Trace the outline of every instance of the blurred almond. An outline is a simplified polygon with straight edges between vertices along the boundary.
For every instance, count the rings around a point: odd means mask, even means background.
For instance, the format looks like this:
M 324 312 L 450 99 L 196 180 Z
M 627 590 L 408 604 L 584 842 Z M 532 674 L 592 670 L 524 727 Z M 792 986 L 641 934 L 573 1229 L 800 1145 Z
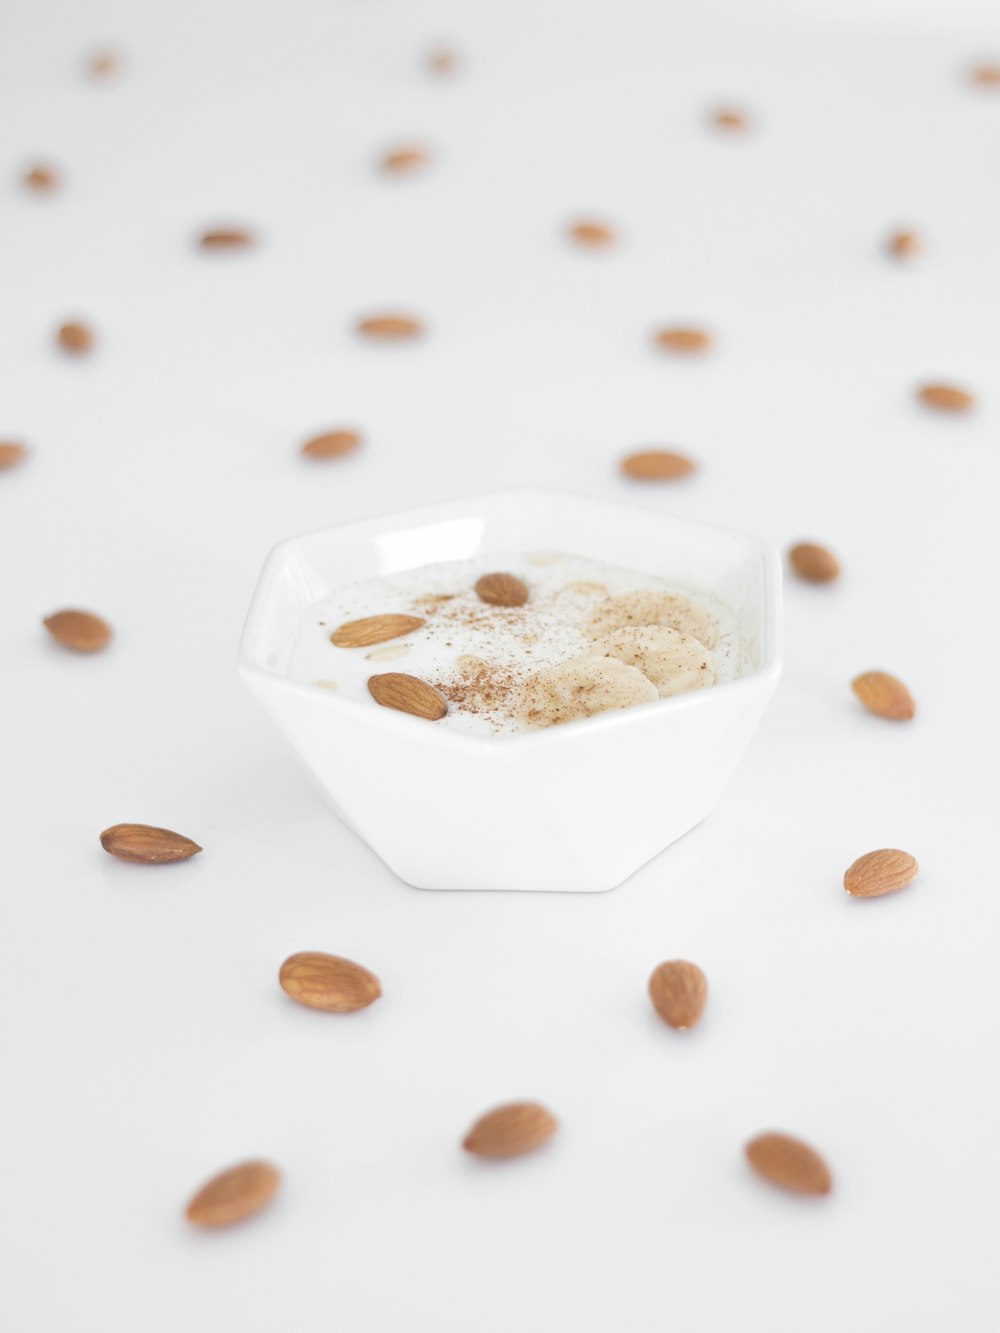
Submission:
M 692 460 L 682 454 L 665 450 L 647 450 L 634 453 L 624 458 L 621 463 L 621 470 L 632 479 L 646 481 L 674 481 L 689 476 L 696 471 L 696 466 Z
M 581 220 L 573 224 L 569 229 L 568 234 L 571 240 L 586 248 L 607 248 L 616 244 L 617 238 L 615 230 L 608 225 L 600 222 L 588 220 Z
M 916 709 L 914 701 L 906 686 L 897 678 L 883 671 L 868 671 L 856 677 L 851 683 L 851 688 L 867 710 L 879 716 L 894 721 L 911 720 L 915 714 Z
M 403 341 L 416 339 L 424 333 L 424 326 L 417 318 L 408 315 L 392 313 L 362 318 L 356 323 L 356 330 L 361 336 L 375 340 L 390 341 Z
M 907 261 L 917 258 L 923 253 L 923 245 L 920 238 L 916 233 L 906 230 L 892 232 L 886 241 L 886 248 L 890 256 L 896 259 Z
M 994 63 L 981 63 L 972 67 L 969 73 L 970 80 L 974 85 L 991 90 L 1000 90 L 1000 64 Z
M 474 1155 L 494 1159 L 506 1159 L 536 1150 L 549 1141 L 558 1128 L 558 1121 L 545 1107 L 535 1102 L 513 1102 L 498 1107 L 478 1118 L 463 1141 L 463 1148 Z
M 91 351 L 95 343 L 95 335 L 90 327 L 80 322 L 71 321 L 62 325 L 57 332 L 57 341 L 63 350 L 75 355 L 85 354 Z
M 503 572 L 484 574 L 475 584 L 475 590 L 480 600 L 489 604 L 504 607 L 519 607 L 527 602 L 530 593 L 524 582 L 512 574 Z
M 786 1190 L 813 1195 L 825 1195 L 830 1193 L 832 1186 L 831 1174 L 823 1158 L 809 1145 L 784 1133 L 768 1132 L 759 1135 L 745 1145 L 745 1154 L 754 1170 L 771 1183 Z
M 700 1020 L 706 1004 L 708 992 L 707 981 L 701 969 L 693 963 L 678 960 L 661 963 L 651 975 L 648 985 L 649 994 L 655 1010 L 668 1025 L 676 1029 L 687 1029 L 692 1027 Z
M 119 859 L 138 864 L 169 864 L 188 859 L 204 850 L 198 844 L 186 837 L 167 829 L 143 824 L 118 824 L 106 829 L 100 836 L 101 845 L 109 853 Z
M 210 229 L 201 233 L 198 243 L 202 249 L 212 251 L 240 250 L 252 247 L 256 243 L 252 234 L 245 228 L 226 228 Z
M 191 1223 L 204 1227 L 224 1227 L 241 1221 L 260 1211 L 274 1196 L 282 1182 L 279 1169 L 265 1161 L 251 1160 L 229 1168 L 209 1180 L 194 1196 L 187 1205 L 186 1216 Z
M 298 1003 L 310 1008 L 327 1012 L 354 1012 L 370 1005 L 382 995 L 381 986 L 376 976 L 360 965 L 345 958 L 320 952 L 306 952 L 293 953 L 282 965 L 279 974 L 280 984 L 287 994 Z
M 446 715 L 448 708 L 447 700 L 433 687 L 416 677 L 402 673 L 387 673 L 370 677 L 368 683 L 369 691 L 378 704 L 428 720 L 438 720 Z
M 382 614 L 346 622 L 333 631 L 330 641 L 337 647 L 351 648 L 372 646 L 410 633 L 422 627 L 426 622 L 423 618 L 402 614 Z
M 27 447 L 20 442 L 8 441 L 1 441 L 0 446 L 0 472 L 13 467 L 25 460 L 28 455 Z
M 750 125 L 750 120 L 746 113 L 733 107 L 722 107 L 712 112 L 710 118 L 711 124 L 716 128 L 725 132 L 738 134 L 747 130 Z
M 429 165 L 430 157 L 426 150 L 417 146 L 408 146 L 391 150 L 383 155 L 380 162 L 381 169 L 388 174 L 399 174 L 403 175 L 415 173 Z
M 316 460 L 325 460 L 342 457 L 357 450 L 362 442 L 359 432 L 349 429 L 342 429 L 324 433 L 310 439 L 301 446 L 301 454 Z
M 51 193 L 61 186 L 61 181 L 58 173 L 55 168 L 44 164 L 35 164 L 25 173 L 24 183 L 29 189 L 41 193 Z
M 865 898 L 880 897 L 898 890 L 910 884 L 916 879 L 919 869 L 916 859 L 908 853 L 895 849 L 880 849 L 861 856 L 849 867 L 844 876 L 844 887 L 851 896 Z
M 968 391 L 954 385 L 933 383 L 920 386 L 917 391 L 917 397 L 926 406 L 934 410 L 945 412 L 962 413 L 969 411 L 975 406 L 975 397 Z
M 795 573 L 803 580 L 814 583 L 828 583 L 837 579 L 841 571 L 837 558 L 825 547 L 812 543 L 798 543 L 789 550 L 789 561 Z
M 448 76 L 454 74 L 458 68 L 459 62 L 457 53 L 451 48 L 443 46 L 431 48 L 426 57 L 426 66 L 431 73 L 438 76 Z
M 90 612 L 74 609 L 65 609 L 45 618 L 43 623 L 51 635 L 64 646 L 78 652 L 94 652 L 105 648 L 112 638 L 112 629 L 105 620 Z
M 669 353 L 687 355 L 705 353 L 713 347 L 713 336 L 705 330 L 691 327 L 664 327 L 655 332 L 653 341 L 658 348 Z

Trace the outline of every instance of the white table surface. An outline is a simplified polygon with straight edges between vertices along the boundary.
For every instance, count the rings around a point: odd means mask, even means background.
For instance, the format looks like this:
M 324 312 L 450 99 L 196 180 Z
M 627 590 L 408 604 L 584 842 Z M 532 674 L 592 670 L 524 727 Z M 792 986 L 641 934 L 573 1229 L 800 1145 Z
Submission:
M 755 27 L 748 6 L 643 3 L 287 0 L 283 5 L 7 2 L 0 66 L 3 93 L 0 436 L 29 442 L 31 461 L 0 476 L 3 892 L 0 987 L 4 1023 L 1 1323 L 12 1332 L 177 1333 L 177 1329 L 554 1330 L 979 1333 L 997 1329 L 997 991 L 995 523 L 1000 390 L 1000 96 L 967 87 L 962 68 L 1000 52 L 986 6 L 773 6 Z M 265 551 L 283 536 L 371 513 L 504 486 L 536 484 L 649 504 L 760 534 L 780 545 L 812 535 L 840 552 L 846 573 L 835 589 L 787 586 L 786 679 L 717 814 L 614 893 L 591 896 L 420 893 L 402 884 L 330 813 L 234 670 L 237 636 Z M 223 1235 L 196 1234 L 181 1219 L 186 1196 L 214 1170 L 253 1154 L 281 1164 L 286 1186 L 269 1214 Z M 386 993 L 372 1009 L 345 1019 L 299 1009 L 277 987 L 278 964 L 298 948 L 340 952 L 376 970 Z M 520 1095 L 543 1099 L 563 1121 L 558 1141 L 536 1158 L 486 1169 L 457 1148 L 477 1112 Z M 829 1157 L 836 1191 L 821 1202 L 784 1197 L 750 1176 L 741 1144 L 771 1126 L 804 1135 Z M 710 1009 L 696 1033 L 674 1035 L 650 1013 L 647 974 L 668 957 L 694 958 L 710 977 Z M 96 835 L 120 820 L 166 824 L 202 842 L 204 855 L 171 869 L 133 867 L 106 856 Z M 879 845 L 911 849 L 923 866 L 915 887 L 882 902 L 848 900 L 840 878 L 855 856 Z M 48 642 L 39 618 L 65 604 L 96 608 L 118 631 L 111 651 L 82 659 Z M 622 452 L 669 443 L 700 460 L 696 479 L 640 494 L 615 473 Z M 876 665 L 903 676 L 920 705 L 911 726 L 866 716 L 847 689 L 851 675 Z M 388 306 L 422 313 L 432 335 L 409 349 L 361 346 L 349 331 L 357 315 Z M 720 335 L 711 360 L 681 365 L 648 350 L 653 324 L 704 322 Z M 567 219 L 593 210 L 621 225 L 624 244 L 606 257 L 573 252 L 560 236 Z M 933 417 L 911 401 L 922 378 L 956 379 L 981 395 L 970 419 Z M 364 451 L 340 464 L 312 466 L 295 452 L 311 432 L 353 423 L 366 433 Z M 439 158 L 421 180 L 389 182 L 371 168 L 382 147 L 416 138 Z M 260 251 L 232 258 L 199 255 L 192 234 L 230 219 L 260 229 Z M 927 262 L 904 272 L 879 252 L 887 228 L 909 222 L 929 237 Z M 747 106 L 759 131 L 735 143 L 705 129 L 704 110 L 719 99 Z M 101 346 L 78 362 L 53 349 L 53 328 L 76 313 L 94 322 Z M 106 87 L 80 77 L 82 55 L 105 40 L 121 44 L 128 72 Z M 29 196 L 17 175 L 42 155 L 65 168 L 66 188 L 52 200 Z M 419 58 L 439 38 L 464 52 L 460 77 L 428 79 Z

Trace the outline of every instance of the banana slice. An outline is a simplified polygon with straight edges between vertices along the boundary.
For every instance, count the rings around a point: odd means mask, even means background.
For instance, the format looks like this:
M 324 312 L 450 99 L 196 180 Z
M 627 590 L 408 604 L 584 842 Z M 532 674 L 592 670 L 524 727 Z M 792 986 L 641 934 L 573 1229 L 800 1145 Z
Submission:
M 694 601 L 682 595 L 652 590 L 639 590 L 606 599 L 592 612 L 585 629 L 591 639 L 598 639 L 622 629 L 634 627 L 665 626 L 696 639 L 706 648 L 712 649 L 717 641 L 717 627 L 711 615 Z
M 716 677 L 711 655 L 699 640 L 666 626 L 621 629 L 594 643 L 589 651 L 604 658 L 620 661 L 639 670 L 656 688 L 660 697 L 665 698 L 714 684 Z
M 546 669 L 529 678 L 520 688 L 513 710 L 513 716 L 533 730 L 589 717 L 602 712 L 655 701 L 659 697 L 656 686 L 637 669 L 612 657 L 587 657 L 572 660 Z

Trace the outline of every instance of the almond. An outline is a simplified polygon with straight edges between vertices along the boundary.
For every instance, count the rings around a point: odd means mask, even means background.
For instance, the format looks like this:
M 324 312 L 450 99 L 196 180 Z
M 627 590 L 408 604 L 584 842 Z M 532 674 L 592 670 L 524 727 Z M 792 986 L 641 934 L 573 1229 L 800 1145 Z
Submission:
M 361 965 L 342 957 L 314 951 L 292 954 L 281 966 L 279 976 L 280 985 L 293 1000 L 307 1007 L 327 1012 L 352 1012 L 367 1007 L 382 995 L 381 986 L 376 976 Z
M 572 225 L 569 229 L 568 234 L 571 240 L 582 246 L 589 248 L 606 248 L 615 244 L 617 239 L 614 229 L 607 225 L 599 222 L 581 220 Z
M 118 52 L 111 50 L 101 50 L 92 54 L 87 61 L 86 70 L 93 77 L 99 79 L 111 79 L 118 76 L 122 68 L 122 59 Z
M 785 1133 L 768 1132 L 759 1135 L 746 1144 L 744 1150 L 747 1158 L 756 1172 L 771 1183 L 787 1190 L 814 1195 L 827 1195 L 832 1189 L 831 1172 L 823 1159 L 811 1146 Z
M 19 442 L 7 441 L 9 442 L 0 442 L 0 471 L 13 467 L 27 458 L 28 451 L 25 445 Z
M 427 68 L 432 73 L 438 76 L 447 76 L 453 74 L 458 67 L 458 58 L 456 52 L 446 47 L 438 47 L 431 50 L 426 57 Z
M 880 849 L 861 856 L 849 867 L 844 876 L 844 887 L 851 896 L 865 898 L 880 897 L 898 890 L 912 883 L 917 877 L 919 868 L 916 860 L 912 855 L 897 849 Z
M 558 1121 L 545 1107 L 535 1102 L 513 1102 L 498 1107 L 478 1118 L 461 1144 L 465 1150 L 477 1156 L 495 1159 L 511 1158 L 540 1148 L 552 1137 L 558 1128 Z
M 704 1010 L 708 993 L 707 981 L 701 969 L 693 963 L 678 960 L 661 963 L 653 972 L 648 983 L 649 994 L 655 1010 L 668 1025 L 676 1029 L 687 1029 L 696 1025 L 700 1019 Z
M 621 469 L 626 475 L 635 480 L 652 481 L 674 481 L 690 475 L 697 469 L 693 461 L 681 454 L 665 450 L 648 450 L 631 454 L 622 460 Z
M 799 543 L 789 549 L 789 562 L 799 578 L 812 583 L 827 583 L 836 580 L 841 572 L 838 560 L 826 547 L 812 543 Z
M 350 429 L 342 429 L 324 433 L 310 439 L 301 446 L 301 454 L 313 459 L 322 460 L 342 457 L 357 450 L 361 442 L 361 437 L 358 432 Z
M 691 327 L 664 327 L 654 333 L 654 343 L 659 349 L 671 353 L 684 355 L 705 353 L 713 346 L 713 336 L 705 330 Z
M 988 88 L 1000 88 L 1000 64 L 988 63 L 975 65 L 970 72 L 970 81 L 977 86 Z
M 409 146 L 390 151 L 383 155 L 380 164 L 382 170 L 389 174 L 406 174 L 415 172 L 427 166 L 430 160 L 429 154 L 422 148 L 415 146 Z
M 480 599 L 488 604 L 506 607 L 517 607 L 525 604 L 528 599 L 529 591 L 526 585 L 518 578 L 510 573 L 497 572 L 484 575 L 476 582 L 475 590 Z
M 908 689 L 898 678 L 881 671 L 868 671 L 857 676 L 851 683 L 851 688 L 867 710 L 881 717 L 896 721 L 913 719 L 916 709 L 915 703 Z
M 403 341 L 419 338 L 424 332 L 424 326 L 417 318 L 403 314 L 384 314 L 360 319 L 356 325 L 357 332 L 367 338 L 388 341 Z
M 57 332 L 57 340 L 62 349 L 70 353 L 78 355 L 87 353 L 93 349 L 95 338 L 93 332 L 89 327 L 79 322 L 71 321 L 62 325 Z
M 204 1227 L 224 1227 L 243 1220 L 258 1212 L 273 1198 L 281 1183 L 281 1176 L 278 1169 L 267 1161 L 251 1160 L 224 1170 L 206 1183 L 189 1202 L 186 1209 L 186 1217 L 193 1224 Z
M 918 257 L 922 252 L 923 246 L 919 236 L 912 231 L 900 230 L 890 234 L 886 243 L 886 249 L 891 257 L 902 260 L 910 260 Z
M 918 400 L 931 410 L 959 413 L 970 411 L 975 405 L 975 398 L 969 391 L 953 385 L 934 383 L 921 385 L 917 391 Z
M 45 618 L 43 623 L 53 637 L 64 646 L 78 652 L 94 652 L 105 648 L 112 637 L 112 629 L 102 618 L 90 612 L 74 609 L 66 609 Z
M 232 227 L 205 230 L 200 236 L 198 243 L 202 249 L 210 251 L 220 251 L 244 249 L 252 247 L 255 239 L 247 229 Z
M 335 646 L 348 648 L 373 646 L 402 636 L 421 628 L 426 622 L 423 618 L 402 614 L 382 614 L 346 622 L 333 631 L 331 641 Z
M 394 709 L 428 720 L 438 720 L 446 715 L 448 708 L 447 700 L 433 687 L 416 677 L 402 673 L 385 673 L 369 678 L 368 687 L 374 699 L 382 706 Z
M 711 123 L 717 128 L 727 132 L 738 133 L 746 130 L 749 126 L 749 118 L 744 112 L 730 107 L 718 109 L 711 114 Z
M 201 852 L 202 848 L 192 840 L 168 829 L 140 824 L 118 824 L 106 829 L 100 836 L 101 843 L 105 850 L 119 859 L 139 864 L 166 864 L 185 860 Z
M 48 193 L 58 188 L 61 184 L 59 176 L 55 169 L 43 164 L 37 164 L 25 173 L 24 182 L 28 188 L 38 192 Z

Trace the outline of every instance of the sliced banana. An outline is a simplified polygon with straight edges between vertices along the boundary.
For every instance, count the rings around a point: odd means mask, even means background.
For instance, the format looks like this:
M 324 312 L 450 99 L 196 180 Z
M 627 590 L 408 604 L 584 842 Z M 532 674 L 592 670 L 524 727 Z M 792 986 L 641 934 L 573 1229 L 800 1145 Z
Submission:
M 588 657 L 573 660 L 542 670 L 523 683 L 518 692 L 513 711 L 514 717 L 533 730 L 589 717 L 607 711 L 655 701 L 659 697 L 656 687 L 638 669 L 612 657 Z
M 666 626 L 621 629 L 594 643 L 589 650 L 592 654 L 622 662 L 639 670 L 656 688 L 660 697 L 665 698 L 714 684 L 716 677 L 711 655 L 699 640 Z
M 711 615 L 702 607 L 683 595 L 653 590 L 639 590 L 606 599 L 592 612 L 585 630 L 592 639 L 600 639 L 621 629 L 654 626 L 666 626 L 697 640 L 706 648 L 712 649 L 717 641 L 717 627 Z

